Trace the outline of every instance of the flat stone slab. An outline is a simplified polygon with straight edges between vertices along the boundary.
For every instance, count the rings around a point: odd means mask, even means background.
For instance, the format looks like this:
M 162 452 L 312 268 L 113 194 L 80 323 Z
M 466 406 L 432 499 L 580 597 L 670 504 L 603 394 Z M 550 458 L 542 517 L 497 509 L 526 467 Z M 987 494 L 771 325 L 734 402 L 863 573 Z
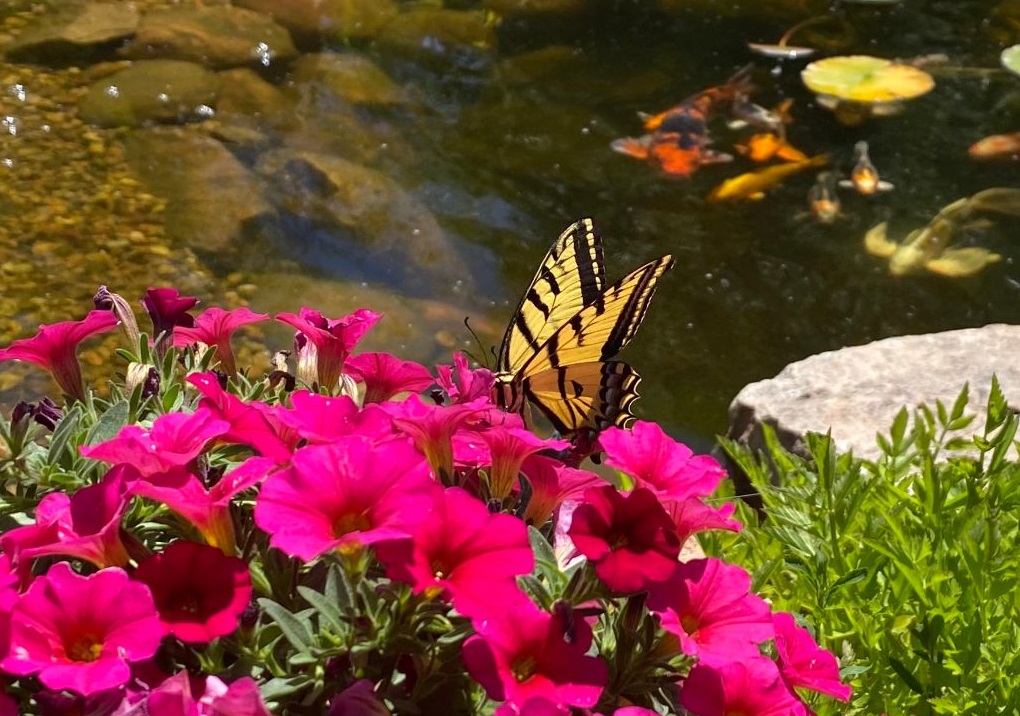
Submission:
M 875 433 L 887 434 L 896 414 L 904 405 L 910 410 L 924 403 L 934 410 L 936 399 L 950 408 L 966 382 L 970 393 L 969 412 L 984 413 L 993 374 L 997 376 L 1006 399 L 1013 405 L 1020 404 L 1020 364 L 1016 359 L 1020 346 L 1020 325 L 991 324 L 983 327 L 930 334 L 896 337 L 818 354 L 786 366 L 777 376 L 745 386 L 730 405 L 728 436 L 757 449 L 763 447 L 762 424 L 772 424 L 784 445 L 796 452 L 804 452 L 803 436 L 808 432 L 826 433 L 829 429 L 838 448 L 851 451 L 858 457 L 873 460 L 881 456 Z M 984 421 L 979 417 L 962 437 L 981 429 Z

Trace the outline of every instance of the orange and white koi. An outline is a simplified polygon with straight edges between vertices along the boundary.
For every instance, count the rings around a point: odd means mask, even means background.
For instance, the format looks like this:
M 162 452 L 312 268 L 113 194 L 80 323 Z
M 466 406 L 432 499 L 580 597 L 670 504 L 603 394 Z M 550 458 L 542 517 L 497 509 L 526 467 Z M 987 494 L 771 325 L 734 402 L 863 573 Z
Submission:
M 808 192 L 808 200 L 811 213 L 820 223 L 831 224 L 838 218 L 842 216 L 841 203 L 836 190 L 836 174 L 830 171 L 826 171 L 818 174 L 816 182 Z
M 838 185 L 845 188 L 853 188 L 859 193 L 865 195 L 872 195 L 879 191 L 887 191 L 893 189 L 894 185 L 886 181 L 881 180 L 877 169 L 870 159 L 868 143 L 864 141 L 858 141 L 855 146 L 855 165 L 852 170 L 849 180 L 841 180 Z
M 664 112 L 653 115 L 641 115 L 647 134 L 637 138 L 627 137 L 614 140 L 610 145 L 614 151 L 640 159 L 647 160 L 667 176 L 688 178 L 703 165 L 731 161 L 733 156 L 708 149 L 710 141 L 707 124 L 709 117 L 722 105 L 751 90 L 749 75 L 751 66 L 746 66 L 722 85 L 703 90 Z
M 1011 133 L 988 136 L 969 146 L 968 154 L 972 159 L 985 161 L 1008 160 L 1015 160 L 1020 159 L 1020 133 Z

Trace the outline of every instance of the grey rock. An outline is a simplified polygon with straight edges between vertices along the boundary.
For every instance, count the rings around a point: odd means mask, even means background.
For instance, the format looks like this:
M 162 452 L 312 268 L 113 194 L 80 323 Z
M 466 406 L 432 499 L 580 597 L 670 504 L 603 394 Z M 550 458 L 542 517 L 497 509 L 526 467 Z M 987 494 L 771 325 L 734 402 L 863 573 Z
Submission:
M 295 62 L 292 69 L 292 80 L 301 85 L 306 85 L 328 92 L 346 103 L 385 105 L 399 104 L 408 101 L 405 92 L 380 68 L 366 56 L 353 52 L 339 53 L 321 53 L 304 55 Z
M 266 15 L 245 9 L 224 5 L 167 8 L 146 13 L 142 18 L 133 41 L 121 51 L 123 55 L 133 59 L 160 58 L 192 61 L 214 68 L 225 68 L 256 64 L 265 66 L 295 57 L 297 53 L 288 31 Z
M 398 6 L 391 0 L 233 0 L 234 5 L 263 13 L 271 17 L 297 35 L 349 40 L 371 39 L 376 36 L 383 26 L 399 13 Z
M 1020 325 L 993 324 L 978 328 L 890 338 L 815 355 L 786 366 L 776 377 L 744 386 L 730 406 L 728 436 L 759 450 L 762 446 L 762 424 L 772 425 L 786 448 L 803 453 L 803 436 L 808 432 L 824 433 L 830 430 L 838 449 L 852 450 L 855 456 L 873 460 L 882 455 L 875 438 L 878 433 L 887 434 L 896 415 L 903 406 L 910 410 L 923 403 L 934 409 L 936 399 L 950 407 L 965 384 L 969 383 L 970 411 L 981 412 L 986 404 L 993 373 L 997 376 L 1006 397 L 1020 400 L 1020 368 L 1013 359 L 1020 345 Z M 972 432 L 963 431 L 959 436 L 969 436 Z
M 151 121 L 174 123 L 208 118 L 215 103 L 219 81 L 216 74 L 196 64 L 173 60 L 152 60 L 138 62 L 127 68 L 102 78 L 92 84 L 79 109 L 80 117 L 86 122 L 100 127 L 137 126 Z
M 13 61 L 44 61 L 49 57 L 57 58 L 69 52 L 126 38 L 134 34 L 139 26 L 139 14 L 134 3 L 114 2 L 96 2 L 80 6 L 70 5 L 66 9 L 41 15 L 12 42 L 3 48 L 5 57 Z

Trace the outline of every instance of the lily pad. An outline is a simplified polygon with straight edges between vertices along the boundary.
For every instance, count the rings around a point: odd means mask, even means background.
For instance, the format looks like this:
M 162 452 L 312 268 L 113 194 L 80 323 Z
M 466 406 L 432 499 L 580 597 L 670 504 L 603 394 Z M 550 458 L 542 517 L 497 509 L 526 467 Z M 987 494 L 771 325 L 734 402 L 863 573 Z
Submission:
M 913 66 L 871 56 L 858 55 L 831 57 L 816 61 L 808 65 L 801 74 L 804 84 L 815 93 L 853 102 L 867 104 L 902 101 L 920 96 L 930 91 L 934 86 L 934 79 L 926 72 Z
M 816 48 L 778 44 L 754 43 L 747 43 L 747 47 L 754 53 L 763 56 L 771 58 L 781 58 L 793 60 L 810 56 L 817 52 Z
M 1020 43 L 1009 47 L 1002 51 L 1000 58 L 1002 66 L 1007 70 L 1015 74 L 1020 75 Z

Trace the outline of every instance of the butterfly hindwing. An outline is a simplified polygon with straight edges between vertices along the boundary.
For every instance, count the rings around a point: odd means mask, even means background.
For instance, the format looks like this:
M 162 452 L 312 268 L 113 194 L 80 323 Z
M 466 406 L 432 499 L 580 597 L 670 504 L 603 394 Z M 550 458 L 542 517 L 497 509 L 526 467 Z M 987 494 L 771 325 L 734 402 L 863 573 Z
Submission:
M 591 218 L 585 218 L 576 222 L 565 230 L 553 244 L 520 302 L 505 333 L 497 360 L 497 370 L 515 374 L 528 360 L 563 324 L 600 295 L 605 282 L 602 238 Z
M 567 435 L 585 427 L 598 431 L 611 426 L 624 427 L 633 417 L 629 407 L 638 398 L 637 389 L 640 377 L 632 367 L 623 362 L 611 361 L 578 364 L 541 372 L 524 379 L 524 391 L 535 405 L 543 412 L 560 434 Z

